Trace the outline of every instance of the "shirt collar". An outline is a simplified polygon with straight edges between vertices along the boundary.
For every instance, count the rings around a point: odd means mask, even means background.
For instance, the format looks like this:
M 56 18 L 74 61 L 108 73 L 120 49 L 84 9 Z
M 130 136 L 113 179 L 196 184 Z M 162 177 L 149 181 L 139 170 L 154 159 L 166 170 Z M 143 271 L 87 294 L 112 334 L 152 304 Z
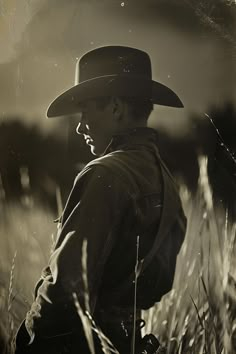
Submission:
M 114 151 L 123 149 L 126 150 L 132 147 L 139 145 L 146 145 L 151 143 L 155 143 L 155 145 L 157 144 L 158 136 L 157 132 L 153 129 L 148 127 L 139 127 L 135 128 L 129 129 L 123 133 L 115 135 L 112 138 L 103 155 L 105 155 Z

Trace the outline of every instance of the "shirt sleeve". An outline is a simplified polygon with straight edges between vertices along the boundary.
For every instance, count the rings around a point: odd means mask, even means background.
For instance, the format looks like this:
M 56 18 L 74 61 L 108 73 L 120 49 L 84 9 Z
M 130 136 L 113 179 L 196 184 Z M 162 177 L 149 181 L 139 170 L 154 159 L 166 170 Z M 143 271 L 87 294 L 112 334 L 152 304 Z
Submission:
M 82 247 L 85 239 L 87 243 L 87 275 L 89 295 L 89 300 L 91 312 L 93 312 L 96 303 L 96 299 L 103 272 L 104 266 L 110 253 L 116 239 L 116 225 L 118 225 L 129 199 L 129 194 L 125 187 L 115 175 L 101 166 L 96 166 L 87 171 L 82 178 L 77 180 L 75 184 L 66 209 L 67 218 L 64 220 L 56 248 L 51 257 L 49 266 L 51 273 L 47 274 L 38 289 L 36 299 L 28 315 L 28 329 L 40 330 L 41 333 L 50 332 L 49 328 L 56 328 L 58 325 L 58 332 L 62 331 L 67 327 L 66 321 L 70 322 L 76 311 L 73 302 L 72 294 L 76 293 L 80 304 L 84 310 L 85 306 L 84 297 L 86 291 L 83 276 L 84 270 L 82 266 Z M 56 320 L 57 326 L 53 325 Z

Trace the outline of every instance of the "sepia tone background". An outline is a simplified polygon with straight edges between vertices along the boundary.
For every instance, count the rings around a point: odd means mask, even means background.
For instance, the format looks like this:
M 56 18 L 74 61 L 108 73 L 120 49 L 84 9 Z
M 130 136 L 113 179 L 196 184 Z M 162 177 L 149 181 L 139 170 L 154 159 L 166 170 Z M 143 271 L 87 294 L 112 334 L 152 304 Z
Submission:
M 199 199 L 199 156 L 208 156 L 207 171 L 219 227 L 223 227 L 226 213 L 232 225 L 236 217 L 236 176 L 235 150 L 236 122 L 236 3 L 232 0 L 182 0 L 130 0 L 124 1 L 108 0 L 1 0 L 0 5 L 0 225 L 0 289 L 0 307 L 2 322 L 7 329 L 6 337 L 11 336 L 32 300 L 34 283 L 39 276 L 41 267 L 46 263 L 56 234 L 56 228 L 53 222 L 60 214 L 75 176 L 92 157 L 82 139 L 75 132 L 77 117 L 67 117 L 47 119 L 45 113 L 50 102 L 60 93 L 73 85 L 75 65 L 79 57 L 88 50 L 105 45 L 126 45 L 143 49 L 150 54 L 153 71 L 153 79 L 164 83 L 175 91 L 184 103 L 185 109 L 178 109 L 156 106 L 149 120 L 149 125 L 158 129 L 161 153 L 179 183 L 186 212 L 193 219 L 189 227 L 187 254 L 189 258 L 188 270 L 199 251 L 197 235 L 202 214 L 202 205 Z M 184 274 L 182 265 L 187 263 L 181 259 L 178 270 L 181 275 L 178 284 L 183 284 Z

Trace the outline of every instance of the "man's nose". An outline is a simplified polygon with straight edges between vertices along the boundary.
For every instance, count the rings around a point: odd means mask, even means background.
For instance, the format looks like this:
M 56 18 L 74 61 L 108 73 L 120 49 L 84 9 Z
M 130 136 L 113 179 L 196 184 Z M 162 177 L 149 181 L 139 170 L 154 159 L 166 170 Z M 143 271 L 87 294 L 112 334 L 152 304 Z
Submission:
M 86 124 L 82 121 L 80 122 L 79 123 L 76 129 L 76 133 L 79 134 L 86 134 L 88 131 L 88 125 Z

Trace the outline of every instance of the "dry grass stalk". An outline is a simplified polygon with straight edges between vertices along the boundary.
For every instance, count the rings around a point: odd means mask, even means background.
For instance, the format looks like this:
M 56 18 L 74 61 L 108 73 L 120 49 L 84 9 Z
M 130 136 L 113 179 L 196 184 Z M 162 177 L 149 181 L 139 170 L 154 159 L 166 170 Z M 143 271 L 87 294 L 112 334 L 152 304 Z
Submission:
M 87 240 L 84 240 L 82 247 L 82 276 L 84 288 L 84 301 L 85 311 L 83 311 L 78 298 L 74 292 L 73 296 L 76 308 L 81 320 L 85 334 L 91 354 L 95 354 L 95 350 L 93 336 L 93 331 L 97 335 L 100 341 L 102 349 L 105 354 L 109 354 L 112 353 L 119 354 L 119 353 L 108 338 L 104 334 L 97 326 L 91 315 L 89 300 L 89 291 L 87 274 Z

